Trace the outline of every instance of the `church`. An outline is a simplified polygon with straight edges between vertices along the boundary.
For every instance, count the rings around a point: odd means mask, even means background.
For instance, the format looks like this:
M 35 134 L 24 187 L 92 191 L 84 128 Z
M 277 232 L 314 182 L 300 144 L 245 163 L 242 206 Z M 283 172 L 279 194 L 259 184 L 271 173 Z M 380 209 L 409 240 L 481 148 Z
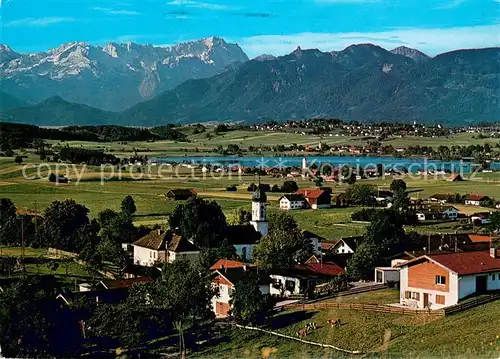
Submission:
M 264 190 L 259 187 L 252 195 L 252 205 L 251 220 L 249 225 L 233 225 L 228 227 L 228 243 L 234 246 L 237 254 L 242 260 L 249 261 L 253 260 L 253 251 L 261 237 L 266 236 L 268 233 L 269 224 L 267 220 L 266 208 L 267 196 Z

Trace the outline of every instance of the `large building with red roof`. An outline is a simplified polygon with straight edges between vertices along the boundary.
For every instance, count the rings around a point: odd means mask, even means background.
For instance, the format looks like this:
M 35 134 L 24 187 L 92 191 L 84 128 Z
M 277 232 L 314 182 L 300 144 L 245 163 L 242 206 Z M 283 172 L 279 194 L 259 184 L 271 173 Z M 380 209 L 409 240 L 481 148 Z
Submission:
M 496 290 L 500 290 L 500 249 L 492 249 L 488 251 L 463 252 L 429 255 L 425 255 L 409 261 L 401 266 L 400 277 L 400 304 L 416 308 L 424 308 L 437 309 L 457 304 L 462 299 L 472 295 Z
M 331 189 L 327 188 L 306 188 L 300 189 L 296 192 L 296 195 L 300 195 L 304 197 L 309 207 L 313 209 L 330 208 L 331 206 Z

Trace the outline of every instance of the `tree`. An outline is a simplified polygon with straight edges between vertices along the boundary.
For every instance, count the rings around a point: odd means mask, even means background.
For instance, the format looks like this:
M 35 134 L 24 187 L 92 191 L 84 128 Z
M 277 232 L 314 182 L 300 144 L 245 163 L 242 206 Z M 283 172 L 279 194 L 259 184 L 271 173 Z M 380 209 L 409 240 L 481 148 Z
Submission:
M 235 212 L 234 217 L 237 224 L 241 225 L 248 224 L 251 220 L 251 214 L 250 212 L 245 210 L 242 208 L 238 208 Z
M 341 174 L 344 182 L 350 185 L 353 185 L 356 181 L 356 174 L 352 167 L 345 165 L 341 167 Z
M 375 201 L 375 196 L 376 192 L 372 186 L 361 184 L 355 184 L 348 187 L 346 192 L 346 196 L 349 202 L 355 205 L 361 205 L 366 206 L 373 205 Z
M 97 217 L 100 228 L 99 235 L 103 238 L 116 243 L 130 243 L 136 236 L 137 230 L 133 224 L 131 217 L 121 213 L 117 213 L 109 209 L 100 212 Z
M 316 187 L 320 187 L 322 186 L 324 181 L 322 177 L 320 176 L 318 176 L 316 177 L 314 182 L 315 182 Z
M 246 271 L 240 281 L 235 284 L 235 289 L 231 295 L 231 302 L 232 306 L 231 315 L 237 323 L 244 325 L 262 323 L 265 318 L 267 310 L 267 297 L 261 293 L 258 282 L 258 278 L 255 272 Z
M 296 192 L 299 188 L 296 182 L 294 181 L 288 180 L 290 181 L 285 181 L 282 186 L 281 191 L 285 193 L 292 193 Z
M 492 229 L 497 232 L 500 231 L 500 212 L 498 211 L 494 211 L 496 212 L 491 213 L 489 217 L 490 224 Z
M 52 246 L 60 249 L 79 252 L 85 247 L 86 243 L 81 242 L 82 238 L 86 240 L 92 238 L 91 233 L 83 233 L 91 230 L 88 214 L 89 210 L 82 205 L 78 204 L 73 200 L 66 200 L 62 202 L 55 201 L 45 210 L 42 223 L 40 227 L 39 236 L 39 245 L 44 246 Z
M 57 282 L 52 276 L 39 277 L 35 276 L 21 279 L 7 288 L 4 292 L 0 293 L 0 345 L 2 349 L 2 354 L 6 357 L 24 357 L 28 358 L 39 357 L 66 357 L 79 356 L 78 348 L 81 344 L 79 339 L 77 323 L 70 315 L 63 315 L 59 306 L 53 299 L 57 293 Z
M 127 195 L 123 200 L 121 204 L 121 210 L 124 215 L 128 217 L 132 217 L 132 215 L 136 212 L 136 208 L 135 203 L 132 197 L 133 196 Z
M 189 261 L 177 261 L 173 263 L 166 263 L 162 269 L 162 279 L 159 284 L 158 289 L 158 298 L 163 306 L 168 309 L 172 321 L 178 330 L 182 356 L 185 356 L 184 338 L 183 334 L 185 330 L 193 325 L 198 321 L 206 321 L 214 318 L 211 301 L 213 297 L 216 293 L 208 276 L 190 263 Z
M 222 243 L 227 227 L 226 219 L 219 205 L 214 201 L 208 201 L 198 197 L 191 197 L 186 203 L 177 206 L 169 219 L 170 228 L 174 229 L 185 238 L 192 239 L 197 246 L 201 248 L 206 247 L 210 248 L 217 247 Z
M 264 269 L 285 268 L 289 267 L 298 262 L 302 262 L 311 256 L 312 252 L 312 245 L 309 239 L 305 238 L 302 234 L 295 221 L 291 216 L 285 213 L 278 213 L 270 216 L 269 221 L 269 234 L 261 239 L 254 250 L 253 256 L 258 266 Z
M 105 239 L 98 245 L 96 249 L 100 256 L 103 261 L 107 261 L 112 263 L 118 266 L 124 266 L 126 262 L 126 255 L 120 244 L 115 241 L 109 239 Z
M 356 279 L 361 279 L 372 278 L 374 269 L 379 259 L 380 255 L 379 247 L 374 244 L 370 243 L 362 243 L 357 246 L 356 251 L 351 259 L 347 265 L 347 273 L 351 278 Z
M 2 246 L 6 245 L 15 244 L 17 245 L 19 241 L 19 222 L 17 218 L 16 211 L 16 207 L 10 199 L 6 198 L 0 198 L 0 251 Z
M 155 310 L 164 306 L 159 304 L 158 296 L 156 295 L 155 284 L 138 284 L 131 288 L 130 293 L 125 302 L 118 304 L 102 304 L 97 307 L 95 312 L 89 321 L 89 325 L 92 329 L 92 333 L 97 337 L 115 340 L 117 344 L 125 348 L 132 349 L 137 347 L 147 339 L 149 334 L 156 328 L 160 328 L 166 324 L 165 320 L 168 316 L 165 310 Z
M 401 179 L 395 179 L 397 180 L 393 180 L 390 186 L 391 191 L 396 192 L 404 192 L 407 190 L 407 186 L 405 181 Z

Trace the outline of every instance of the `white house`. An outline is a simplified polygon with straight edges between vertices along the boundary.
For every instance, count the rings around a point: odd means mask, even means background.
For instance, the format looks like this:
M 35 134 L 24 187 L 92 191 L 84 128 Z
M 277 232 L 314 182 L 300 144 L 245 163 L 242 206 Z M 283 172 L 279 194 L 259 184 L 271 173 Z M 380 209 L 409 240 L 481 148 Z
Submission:
M 262 294 L 266 295 L 269 294 L 269 282 L 267 278 L 263 277 L 257 272 L 255 268 L 249 267 L 244 263 L 240 263 L 240 266 L 233 264 L 239 262 L 232 261 L 232 265 L 229 267 L 219 266 L 219 269 L 215 269 L 212 274 L 212 283 L 218 292 L 218 294 L 212 298 L 212 308 L 217 317 L 227 317 L 231 309 L 231 295 L 239 281 L 243 279 L 245 275 L 246 275 L 258 278 L 259 288 Z
M 342 238 L 335 241 L 333 247 L 329 249 L 331 253 L 342 254 L 353 254 L 355 251 L 357 246 L 357 242 L 363 238 L 361 237 L 345 237 L 347 238 Z
M 284 195 L 279 198 L 280 209 L 287 210 L 294 210 L 303 209 L 305 206 L 305 200 L 304 196 L 296 194 L 286 194 L 288 195 Z
M 161 233 L 161 230 L 152 230 L 150 233 L 136 241 L 132 244 L 134 256 L 134 264 L 145 266 L 151 266 L 158 261 L 166 261 L 167 255 L 166 247 L 168 242 L 168 237 L 172 235 L 169 231 Z
M 483 201 L 489 199 L 489 197 L 484 195 L 472 194 L 470 195 L 469 195 L 465 198 L 464 203 L 467 205 L 480 206 L 481 201 Z
M 190 241 L 179 235 L 174 234 L 169 242 L 167 246 L 167 256 L 166 261 L 171 264 L 177 260 L 188 260 L 193 263 L 197 262 L 199 258 L 199 248 Z
M 421 209 L 416 213 L 418 221 L 422 221 L 436 219 L 443 219 L 456 220 L 458 217 L 458 209 L 452 206 L 430 206 Z
M 156 262 L 167 262 L 171 263 L 177 260 L 189 260 L 193 262 L 197 261 L 199 256 L 199 249 L 192 243 L 188 240 L 170 231 L 164 232 L 160 230 L 153 230 L 150 233 L 136 241 L 132 244 L 133 250 L 134 264 L 144 266 L 152 266 Z
M 402 265 L 400 272 L 400 304 L 415 308 L 423 308 L 438 309 L 456 304 L 462 299 L 473 294 L 496 290 L 500 290 L 500 249 L 490 249 L 490 251 L 462 252 L 421 256 Z

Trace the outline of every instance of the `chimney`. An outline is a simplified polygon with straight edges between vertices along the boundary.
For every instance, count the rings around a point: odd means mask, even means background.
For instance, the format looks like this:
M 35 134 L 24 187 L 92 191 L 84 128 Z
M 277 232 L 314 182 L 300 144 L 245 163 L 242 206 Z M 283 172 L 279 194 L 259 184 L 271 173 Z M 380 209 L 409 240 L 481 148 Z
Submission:
M 157 231 L 158 235 L 161 235 L 161 229 L 158 229 Z
M 490 256 L 493 258 L 499 259 L 500 257 L 500 248 L 491 247 L 490 250 Z

